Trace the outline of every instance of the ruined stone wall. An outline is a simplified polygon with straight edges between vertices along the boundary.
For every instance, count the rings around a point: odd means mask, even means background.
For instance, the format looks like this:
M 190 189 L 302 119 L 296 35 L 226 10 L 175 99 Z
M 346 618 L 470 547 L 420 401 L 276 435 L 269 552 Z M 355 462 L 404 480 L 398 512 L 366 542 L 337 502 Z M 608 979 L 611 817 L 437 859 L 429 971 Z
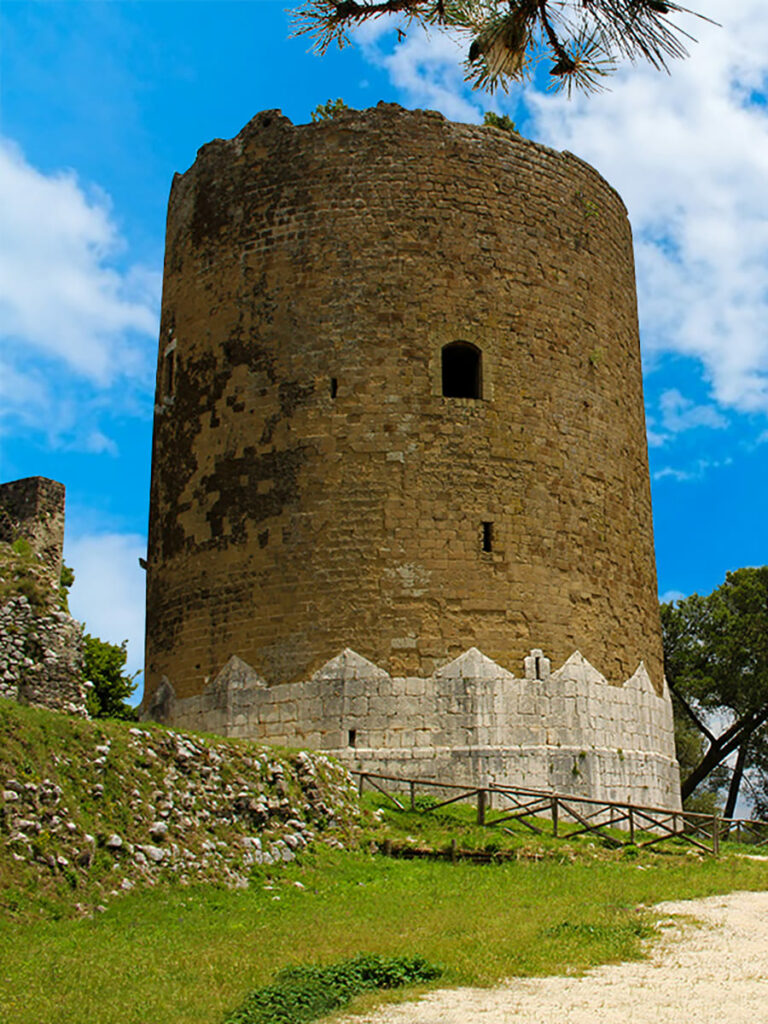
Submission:
M 624 686 L 611 686 L 577 651 L 554 673 L 540 649 L 526 659 L 525 678 L 517 678 L 474 648 L 427 678 L 394 677 L 349 649 L 330 661 L 307 682 L 269 686 L 243 661 L 234 657 L 199 696 L 178 698 L 167 681 L 157 690 L 147 715 L 177 727 L 294 746 L 310 746 L 330 751 L 348 766 L 407 779 L 429 779 L 468 785 L 512 785 L 679 810 L 680 806 L 679 771 L 675 757 L 672 709 L 668 689 L 657 695 L 642 664 Z
M 86 687 L 83 672 L 83 628 L 65 609 L 61 588 L 62 552 L 64 535 L 65 489 L 63 484 L 46 478 L 32 477 L 0 484 L 0 697 L 85 716 Z
M 643 659 L 659 694 L 662 670 L 631 237 L 622 200 L 593 169 L 576 158 L 494 129 L 449 123 L 439 114 L 384 105 L 317 124 L 294 126 L 276 110 L 257 115 L 235 139 L 205 145 L 192 168 L 174 180 L 169 206 L 156 407 L 148 564 L 146 703 L 166 675 L 180 699 L 198 695 L 234 653 L 254 667 L 269 686 L 307 679 L 336 652 L 350 646 L 395 678 L 425 678 L 473 645 L 510 670 L 538 643 L 560 664 L 578 648 L 612 684 L 620 685 Z M 482 350 L 482 397 L 453 398 L 442 395 L 441 348 L 460 339 Z M 492 524 L 492 550 L 484 550 L 483 522 Z
M 63 483 L 42 477 L 30 477 L 0 484 L 0 541 L 11 544 L 19 538 L 24 538 L 49 573 L 52 587 L 58 588 L 61 573 L 65 518 L 65 489 Z
M 33 607 L 25 596 L 19 595 L 0 606 L 0 697 L 26 704 L 34 704 L 81 716 L 86 716 L 86 687 L 83 672 L 83 626 L 62 609 L 42 611 Z

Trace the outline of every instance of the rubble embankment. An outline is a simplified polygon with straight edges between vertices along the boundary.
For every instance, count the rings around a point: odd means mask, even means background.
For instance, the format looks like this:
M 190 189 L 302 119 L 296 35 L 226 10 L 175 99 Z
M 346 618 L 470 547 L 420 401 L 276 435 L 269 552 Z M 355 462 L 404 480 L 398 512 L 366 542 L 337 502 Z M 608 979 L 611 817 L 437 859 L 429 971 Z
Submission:
M 246 887 L 252 869 L 285 864 L 315 840 L 338 843 L 337 833 L 355 821 L 357 802 L 347 771 L 323 753 L 286 750 L 117 722 L 89 721 L 0 700 L 0 906 L 12 912 L 35 902 L 65 904 L 80 912 L 91 912 L 122 892 L 171 880 L 184 884 L 208 881 L 235 887 Z

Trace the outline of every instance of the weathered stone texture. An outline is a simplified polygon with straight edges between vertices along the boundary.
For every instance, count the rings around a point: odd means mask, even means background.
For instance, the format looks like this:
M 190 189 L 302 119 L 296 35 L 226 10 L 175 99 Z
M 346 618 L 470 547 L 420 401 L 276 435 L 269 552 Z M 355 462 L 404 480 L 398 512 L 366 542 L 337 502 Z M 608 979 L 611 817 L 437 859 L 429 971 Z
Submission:
M 84 716 L 86 689 L 83 673 L 83 647 L 82 626 L 61 608 L 61 581 L 65 507 L 65 489 L 63 484 L 43 477 L 32 477 L 0 484 L 0 697 L 44 706 Z
M 178 727 L 295 746 L 311 746 L 330 751 L 348 766 L 397 776 L 471 785 L 507 784 L 673 809 L 680 809 L 679 771 L 675 757 L 673 719 L 669 691 L 657 695 L 643 665 L 621 686 L 613 686 L 577 651 L 554 673 L 540 650 L 531 653 L 533 665 L 539 663 L 540 677 L 517 678 L 476 649 L 471 649 L 428 678 L 394 677 L 351 650 L 346 650 L 323 666 L 309 681 L 266 687 L 262 679 L 239 659 L 233 658 L 201 695 L 179 699 L 166 679 L 145 714 Z
M 0 542 L 12 543 L 19 538 L 24 538 L 39 557 L 42 564 L 49 573 L 52 587 L 58 589 L 62 566 L 65 517 L 65 489 L 63 483 L 42 477 L 30 477 L 0 484 Z
M 0 697 L 28 704 L 35 704 L 82 716 L 86 715 L 86 689 L 83 671 L 83 634 L 82 625 L 61 609 L 43 613 L 31 606 L 26 597 L 18 595 L 0 608 Z
M 236 138 L 203 146 L 193 167 L 174 181 L 169 208 L 155 426 L 148 568 L 146 705 L 166 675 L 180 699 L 198 695 L 236 653 L 271 687 L 308 678 L 336 652 L 350 646 L 397 679 L 426 678 L 473 644 L 506 669 L 515 668 L 537 643 L 559 664 L 578 648 L 612 684 L 621 684 L 643 659 L 658 693 L 663 685 L 630 227 L 621 200 L 593 169 L 576 158 L 497 130 L 448 122 L 438 113 L 380 107 L 297 128 L 277 111 L 259 113 Z M 450 398 L 441 393 L 441 349 L 459 339 L 482 349 L 482 398 Z M 363 691 L 369 711 L 395 695 Z M 483 522 L 493 523 L 493 550 L 482 550 Z M 426 739 L 415 724 L 411 750 Z

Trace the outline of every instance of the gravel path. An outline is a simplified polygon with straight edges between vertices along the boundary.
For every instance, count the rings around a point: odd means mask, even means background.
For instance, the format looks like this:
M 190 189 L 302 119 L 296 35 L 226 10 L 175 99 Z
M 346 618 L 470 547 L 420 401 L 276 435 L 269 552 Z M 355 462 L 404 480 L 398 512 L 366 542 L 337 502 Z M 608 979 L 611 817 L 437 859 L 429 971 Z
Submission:
M 684 902 L 667 902 L 655 908 L 665 915 L 693 915 L 700 924 L 677 920 L 668 923 L 652 946 L 648 960 L 602 966 L 582 976 L 516 979 L 497 989 L 447 989 L 430 992 L 418 1001 L 386 1007 L 374 1013 L 345 1018 L 344 1024 L 763 1024 L 768 1021 L 768 892 L 748 892 Z

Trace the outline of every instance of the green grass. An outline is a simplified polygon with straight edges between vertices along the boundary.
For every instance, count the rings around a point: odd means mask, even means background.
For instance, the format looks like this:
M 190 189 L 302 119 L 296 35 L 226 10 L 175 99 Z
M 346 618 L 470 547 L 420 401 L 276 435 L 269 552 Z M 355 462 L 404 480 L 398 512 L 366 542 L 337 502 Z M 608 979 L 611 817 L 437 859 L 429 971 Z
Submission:
M 626 831 L 605 827 L 602 834 L 594 833 L 569 840 L 566 835 L 581 828 L 576 822 L 560 820 L 559 838 L 555 838 L 550 818 L 529 818 L 539 831 L 539 835 L 519 822 L 504 822 L 501 826 L 492 827 L 494 820 L 505 817 L 513 808 L 504 805 L 486 810 L 486 827 L 478 826 L 476 805 L 458 803 L 430 810 L 434 802 L 429 796 L 416 798 L 416 810 L 411 811 L 403 794 L 396 794 L 407 808 L 399 811 L 390 799 L 377 792 L 365 792 L 362 798 L 362 807 L 369 812 L 369 823 L 363 838 L 380 846 L 388 839 L 395 849 L 413 847 L 446 852 L 453 839 L 459 851 L 482 851 L 503 854 L 513 853 L 520 859 L 527 857 L 538 859 L 549 857 L 570 861 L 576 853 L 596 848 L 614 851 L 617 844 L 612 838 L 624 845 L 628 837 Z M 638 829 L 636 833 L 637 843 L 653 837 Z M 637 851 L 630 849 L 623 855 L 635 856 Z M 689 844 L 679 844 L 678 848 L 692 849 Z
M 422 957 L 445 968 L 440 985 L 492 985 L 507 977 L 583 970 L 595 964 L 637 957 L 654 921 L 649 906 L 662 900 L 691 898 L 740 889 L 768 889 L 768 863 L 728 853 L 718 860 L 687 851 L 615 850 L 595 836 L 561 841 L 546 833 L 534 837 L 522 827 L 512 835 L 476 826 L 474 807 L 458 805 L 425 815 L 387 810 L 385 798 L 366 794 L 364 825 L 357 827 L 352 816 L 343 837 L 347 851 L 317 844 L 296 863 L 276 869 L 256 869 L 247 890 L 228 890 L 211 884 L 183 887 L 167 876 L 153 889 L 137 889 L 110 900 L 106 913 L 73 917 L 74 902 L 109 889 L 110 861 L 98 866 L 93 892 L 81 881 L 71 890 L 66 878 L 45 882 L 45 875 L 13 860 L 0 837 L 0 1024 L 223 1024 L 257 988 L 275 986 L 277 973 L 291 967 L 326 967 L 357 956 Z M 0 770 L 23 781 L 51 774 L 63 788 L 63 798 L 80 827 L 106 828 L 105 815 L 129 835 L 135 827 L 123 800 L 127 785 L 150 790 L 163 766 L 143 768 L 131 758 L 125 724 L 85 722 L 0 702 Z M 385 841 L 444 850 L 454 839 L 460 849 L 504 848 L 515 856 L 498 864 L 392 859 L 378 853 Z M 114 768 L 104 776 L 105 796 L 95 803 L 84 791 L 95 743 L 110 738 Z M 355 1006 L 402 997 L 399 991 L 358 996 Z M 220 834 L 233 843 L 232 825 Z M 241 748 L 232 744 L 233 765 Z
M 484 866 L 426 861 L 400 861 L 372 855 L 321 848 L 273 876 L 255 877 L 249 891 L 165 888 L 129 894 L 92 919 L 27 922 L 0 920 L 0 1019 L 6 1024 L 119 1024 L 218 1024 L 239 1006 L 254 988 L 271 983 L 276 971 L 294 964 L 327 964 L 365 952 L 388 956 L 419 955 L 446 968 L 441 984 L 491 985 L 505 977 L 584 969 L 594 964 L 637 956 L 651 916 L 635 908 L 667 899 L 690 898 L 738 889 L 768 889 L 768 864 L 735 857 L 702 860 L 684 855 L 602 859 L 589 847 L 574 860 L 524 860 Z

